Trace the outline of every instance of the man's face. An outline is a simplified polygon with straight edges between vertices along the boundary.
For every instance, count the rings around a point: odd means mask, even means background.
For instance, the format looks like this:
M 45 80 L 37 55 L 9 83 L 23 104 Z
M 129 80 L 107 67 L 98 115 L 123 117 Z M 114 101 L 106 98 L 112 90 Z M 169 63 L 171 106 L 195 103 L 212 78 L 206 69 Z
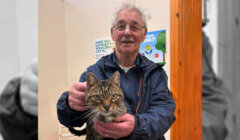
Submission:
M 147 28 L 143 28 L 143 24 L 140 17 L 139 13 L 135 12 L 136 11 L 122 10 L 118 15 L 113 28 L 111 28 L 111 32 L 112 40 L 116 41 L 115 42 L 116 48 L 117 53 L 122 54 L 124 54 L 133 55 L 138 53 L 141 42 L 143 42 L 145 38 L 147 32 Z

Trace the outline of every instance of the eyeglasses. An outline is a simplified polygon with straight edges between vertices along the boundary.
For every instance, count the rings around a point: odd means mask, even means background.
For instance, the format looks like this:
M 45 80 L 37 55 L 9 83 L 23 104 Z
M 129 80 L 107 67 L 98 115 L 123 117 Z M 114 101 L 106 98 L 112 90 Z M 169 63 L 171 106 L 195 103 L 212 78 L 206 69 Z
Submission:
M 118 31 L 122 31 L 126 30 L 127 26 L 130 30 L 130 31 L 135 32 L 142 31 L 140 30 L 145 27 L 142 25 L 142 26 L 138 24 L 127 25 L 125 24 L 117 24 L 113 26 L 115 27 L 114 28 Z

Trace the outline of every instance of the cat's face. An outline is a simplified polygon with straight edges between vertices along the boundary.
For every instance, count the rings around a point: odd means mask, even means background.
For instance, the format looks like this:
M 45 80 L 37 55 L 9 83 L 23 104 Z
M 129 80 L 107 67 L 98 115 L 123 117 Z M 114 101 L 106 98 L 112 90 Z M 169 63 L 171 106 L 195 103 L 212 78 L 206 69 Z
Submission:
M 111 78 L 112 79 L 107 80 L 99 81 L 93 73 L 89 72 L 87 76 L 87 86 L 88 88 L 85 95 L 85 99 L 89 108 L 93 111 L 95 116 L 104 121 L 113 121 L 114 118 L 126 112 L 126 108 L 123 101 L 124 96 L 122 91 L 120 87 L 120 76 L 119 71 L 115 72 Z

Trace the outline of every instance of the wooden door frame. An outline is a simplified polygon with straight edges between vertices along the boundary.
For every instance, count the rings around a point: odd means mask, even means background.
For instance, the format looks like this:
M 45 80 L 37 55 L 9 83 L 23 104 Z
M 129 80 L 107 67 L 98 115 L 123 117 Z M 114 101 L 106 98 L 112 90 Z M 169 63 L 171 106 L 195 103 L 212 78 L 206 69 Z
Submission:
M 202 140 L 202 1 L 196 0 L 170 0 L 170 89 L 176 102 L 176 108 L 175 112 L 176 120 L 171 129 L 171 140 Z

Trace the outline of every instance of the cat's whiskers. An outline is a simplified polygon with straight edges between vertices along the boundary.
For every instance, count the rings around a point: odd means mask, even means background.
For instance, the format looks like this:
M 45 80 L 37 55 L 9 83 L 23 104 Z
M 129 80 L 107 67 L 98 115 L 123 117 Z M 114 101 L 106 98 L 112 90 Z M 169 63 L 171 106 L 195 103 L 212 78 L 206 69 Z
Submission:
M 88 113 L 85 114 L 83 118 L 84 118 L 84 119 L 92 116 L 96 116 L 94 114 L 98 112 L 95 110 L 89 110 Z
M 84 114 L 75 118 L 75 117 L 73 121 L 78 120 L 80 117 L 81 119 L 85 119 L 95 113 L 92 110 L 87 111 L 87 112 L 83 113 Z M 83 118 L 82 116 L 84 116 Z M 81 117 L 82 117 L 82 118 Z
M 126 112 L 122 110 L 114 110 L 113 113 L 118 116 L 122 115 L 122 114 Z
M 90 115 L 87 121 L 88 123 L 92 121 L 96 116 L 96 114 L 99 112 L 95 110 L 94 110 L 91 116 Z

